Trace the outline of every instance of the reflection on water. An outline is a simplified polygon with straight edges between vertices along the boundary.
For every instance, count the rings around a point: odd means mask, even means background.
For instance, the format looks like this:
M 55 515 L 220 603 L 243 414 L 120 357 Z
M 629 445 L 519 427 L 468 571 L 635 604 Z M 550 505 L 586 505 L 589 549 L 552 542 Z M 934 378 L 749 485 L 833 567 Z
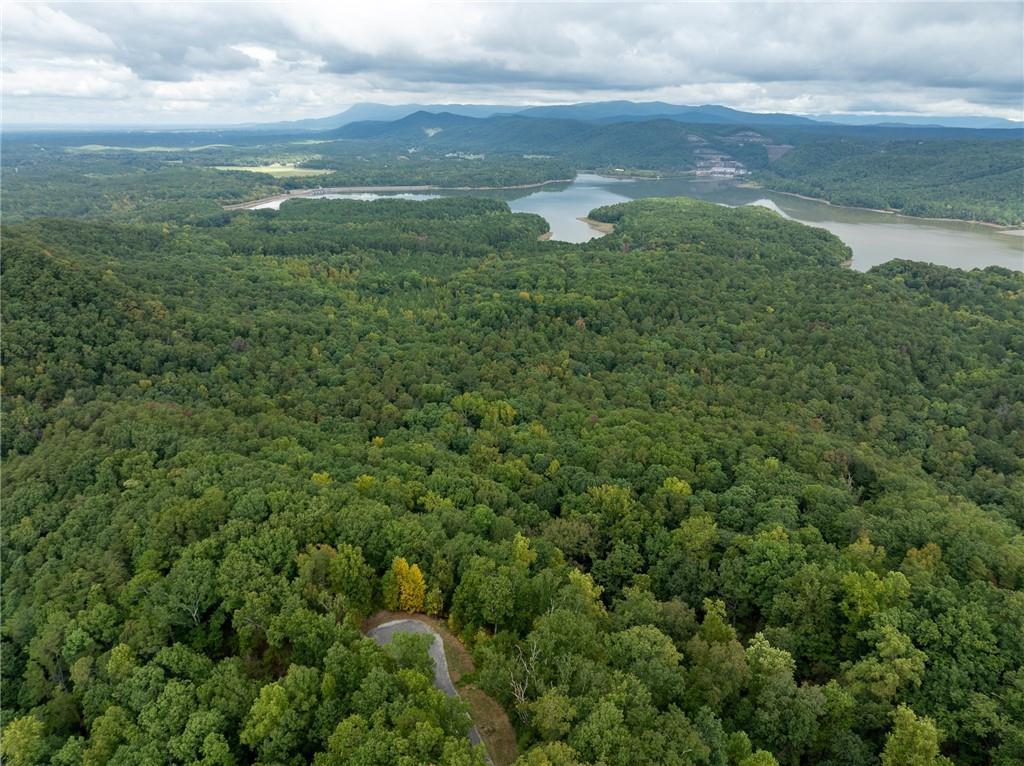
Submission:
M 560 190 L 548 189 L 526 194 L 508 201 L 514 211 L 540 214 L 550 222 L 554 239 L 573 242 L 583 241 L 601 235 L 577 219 L 598 206 L 647 197 L 686 196 L 732 206 L 754 204 L 770 208 L 787 218 L 827 229 L 841 238 L 854 252 L 852 267 L 861 271 L 895 258 L 923 261 L 966 269 L 996 265 L 1015 270 L 1024 270 L 1024 239 L 981 224 L 916 219 L 865 210 L 832 206 L 819 202 L 754 188 L 745 188 L 729 180 L 683 178 L 651 180 L 606 179 L 598 176 L 581 174 L 576 181 Z
M 601 234 L 580 219 L 597 207 L 628 201 L 631 197 L 617 193 L 618 188 L 627 187 L 630 183 L 613 179 L 603 179 L 599 176 L 579 175 L 576 181 L 561 188 L 546 188 L 509 201 L 510 208 L 515 212 L 539 214 L 549 222 L 553 240 L 572 242 L 584 242 Z
M 928 262 L 965 269 L 995 265 L 1024 272 L 1024 237 L 1015 236 L 991 227 L 963 222 L 917 219 L 853 208 L 845 208 L 761 189 L 744 187 L 731 180 L 682 178 L 649 180 L 615 179 L 581 173 L 573 183 L 550 185 L 538 189 L 448 193 L 455 195 L 484 196 L 506 200 L 514 212 L 535 213 L 549 221 L 554 241 L 582 242 L 602 235 L 580 219 L 596 207 L 647 197 L 687 196 L 729 206 L 756 205 L 768 208 L 786 218 L 827 229 L 841 238 L 853 251 L 852 267 L 862 271 L 896 258 Z M 398 193 L 351 193 L 330 195 L 321 198 L 370 200 L 385 197 L 419 200 L 434 198 L 442 194 Z M 282 201 L 278 200 L 260 207 L 278 207 Z

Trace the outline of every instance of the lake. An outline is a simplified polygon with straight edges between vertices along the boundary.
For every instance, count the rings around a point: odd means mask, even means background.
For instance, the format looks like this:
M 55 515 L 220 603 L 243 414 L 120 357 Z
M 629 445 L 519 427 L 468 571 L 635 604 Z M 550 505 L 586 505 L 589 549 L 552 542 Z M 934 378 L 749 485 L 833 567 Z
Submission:
M 917 219 L 860 209 L 840 207 L 762 189 L 744 188 L 730 180 L 684 178 L 651 180 L 612 179 L 582 173 L 573 183 L 562 187 L 550 187 L 508 200 L 513 211 L 541 214 L 551 225 L 553 240 L 580 242 L 602 235 L 578 219 L 595 207 L 647 197 L 686 196 L 731 206 L 754 204 L 769 207 L 787 218 L 829 230 L 850 246 L 854 253 L 852 267 L 862 271 L 895 258 L 923 261 L 965 269 L 994 265 L 1024 271 L 1024 238 L 981 224 Z
M 479 196 L 497 197 L 506 200 L 514 212 L 536 213 L 548 220 L 554 241 L 581 242 L 603 235 L 579 219 L 596 207 L 647 197 L 687 196 L 729 206 L 756 205 L 768 207 L 787 218 L 829 230 L 850 246 L 853 252 L 852 268 L 865 271 L 875 265 L 898 258 L 927 262 L 964 269 L 979 268 L 994 265 L 1024 272 L 1024 238 L 993 227 L 965 222 L 919 219 L 854 208 L 847 208 L 755 188 L 744 188 L 732 180 L 684 178 L 664 179 L 618 179 L 581 173 L 573 182 L 546 186 L 538 189 L 476 192 Z M 384 196 L 429 200 L 446 192 L 423 194 L 358 193 L 326 195 L 322 198 L 375 199 Z M 281 202 L 277 200 L 259 207 L 277 207 Z

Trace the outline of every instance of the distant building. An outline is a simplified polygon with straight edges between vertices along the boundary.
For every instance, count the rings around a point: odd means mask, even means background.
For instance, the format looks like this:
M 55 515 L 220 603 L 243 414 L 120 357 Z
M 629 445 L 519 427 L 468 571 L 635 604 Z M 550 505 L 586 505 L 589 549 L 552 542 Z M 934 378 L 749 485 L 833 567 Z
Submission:
M 727 178 L 747 175 L 748 171 L 740 165 L 736 164 L 734 165 L 718 165 L 699 167 L 696 171 L 696 176 L 711 177 L 718 177 Z

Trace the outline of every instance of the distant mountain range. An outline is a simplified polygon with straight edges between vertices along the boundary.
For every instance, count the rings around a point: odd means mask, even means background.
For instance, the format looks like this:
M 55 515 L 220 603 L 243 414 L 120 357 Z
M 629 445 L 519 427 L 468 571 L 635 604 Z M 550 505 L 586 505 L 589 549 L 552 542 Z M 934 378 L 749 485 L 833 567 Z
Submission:
M 666 102 L 638 102 L 617 100 L 611 101 L 535 106 L 489 104 L 401 104 L 357 103 L 336 114 L 318 118 L 228 125 L 201 123 L 160 126 L 121 124 L 116 125 L 80 124 L 0 124 L 1 133 L 48 131 L 52 132 L 185 132 L 190 131 L 258 134 L 320 132 L 331 131 L 353 123 L 399 120 L 417 112 L 442 113 L 479 118 L 514 115 L 528 118 L 561 119 L 595 123 L 617 123 L 664 119 L 695 125 L 739 125 L 787 128 L 834 126 L 891 128 L 1006 129 L 1024 129 L 1024 122 L 991 117 L 910 115 L 906 114 L 822 114 L 805 116 L 782 113 L 763 113 L 744 111 L 713 104 L 696 106 L 671 104 Z
M 623 167 L 671 170 L 691 169 L 703 163 L 709 166 L 716 164 L 715 158 L 731 158 L 752 168 L 768 161 L 764 145 L 774 143 L 774 138 L 755 132 L 758 126 L 747 124 L 687 124 L 679 120 L 660 116 L 645 118 L 584 121 L 559 117 L 494 114 L 488 117 L 473 117 L 446 112 L 436 113 L 421 110 L 400 119 L 352 122 L 324 134 L 333 138 L 370 141 L 405 151 L 420 151 L 466 153 L 536 154 L 556 156 L 573 161 L 584 167 Z M 772 131 L 804 129 L 772 127 Z
M 688 106 L 659 102 L 636 102 L 619 100 L 558 105 L 531 106 L 456 104 L 416 104 L 390 105 L 371 103 L 358 103 L 339 113 L 328 117 L 269 123 L 251 123 L 238 127 L 263 131 L 330 131 L 352 123 L 400 120 L 418 112 L 484 118 L 499 115 L 513 115 L 530 118 L 561 119 L 591 122 L 631 122 L 654 119 L 667 119 L 690 124 L 785 126 L 812 126 L 824 124 L 895 127 L 1021 128 L 1024 124 L 1000 118 L 903 115 L 816 115 L 809 117 L 782 113 L 760 113 L 737 110 L 719 105 Z
M 520 110 L 518 114 L 529 117 L 556 118 L 604 122 L 632 121 L 663 118 L 691 124 L 793 125 L 813 125 L 815 121 L 805 117 L 777 113 L 767 114 L 741 111 L 718 105 L 687 106 L 658 102 L 609 101 L 601 102 L 531 107 Z
M 290 130 L 314 130 L 319 131 L 332 130 L 354 122 L 367 121 L 387 121 L 398 120 L 420 111 L 436 113 L 446 112 L 459 115 L 474 117 L 486 117 L 501 113 L 513 113 L 524 108 L 519 107 L 492 105 L 438 104 L 429 105 L 417 104 L 391 105 L 372 103 L 358 103 L 337 114 L 326 117 L 268 123 L 250 123 L 238 127 L 271 131 Z
M 1024 127 L 1024 122 L 1007 120 L 1002 118 L 963 116 L 926 116 L 897 114 L 875 115 L 834 114 L 832 115 L 816 115 L 812 118 L 820 122 L 856 126 L 903 127 L 946 127 L 972 129 L 1003 129 Z

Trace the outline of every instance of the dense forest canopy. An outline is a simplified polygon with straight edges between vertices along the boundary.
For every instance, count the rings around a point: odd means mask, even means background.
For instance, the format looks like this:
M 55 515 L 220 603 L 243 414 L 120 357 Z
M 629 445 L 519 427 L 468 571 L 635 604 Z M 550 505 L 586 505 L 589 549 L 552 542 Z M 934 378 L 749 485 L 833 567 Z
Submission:
M 381 649 L 359 632 L 362 619 L 383 606 L 443 617 L 478 661 L 473 682 L 500 702 L 516 726 L 523 765 L 1020 764 L 1024 749 L 1024 275 L 996 268 L 968 272 L 898 261 L 862 274 L 840 268 L 850 251 L 835 237 L 755 209 L 732 209 L 686 200 L 646 200 L 594 211 L 615 233 L 582 245 L 537 241 L 545 222 L 481 199 L 289 202 L 280 212 L 221 212 L 217 198 L 258 191 L 248 174 L 226 173 L 198 194 L 214 211 L 168 214 L 170 200 L 137 201 L 121 216 L 103 201 L 100 220 L 34 218 L 3 227 L 3 759 L 13 766 L 131 764 L 482 764 L 463 704 L 434 690 L 424 642 L 410 636 Z M 202 168 L 131 169 L 129 159 L 108 158 L 113 174 L 203 174 Z M 56 209 L 11 194 L 5 156 L 5 200 L 24 218 Z
M 912 140 L 867 141 L 852 139 L 815 142 L 799 146 L 779 159 L 760 178 L 772 188 L 823 198 L 837 204 L 895 210 L 908 215 L 990 221 L 1003 224 L 1019 224 L 1024 221 L 1024 143 L 1018 137 L 1006 141 Z

